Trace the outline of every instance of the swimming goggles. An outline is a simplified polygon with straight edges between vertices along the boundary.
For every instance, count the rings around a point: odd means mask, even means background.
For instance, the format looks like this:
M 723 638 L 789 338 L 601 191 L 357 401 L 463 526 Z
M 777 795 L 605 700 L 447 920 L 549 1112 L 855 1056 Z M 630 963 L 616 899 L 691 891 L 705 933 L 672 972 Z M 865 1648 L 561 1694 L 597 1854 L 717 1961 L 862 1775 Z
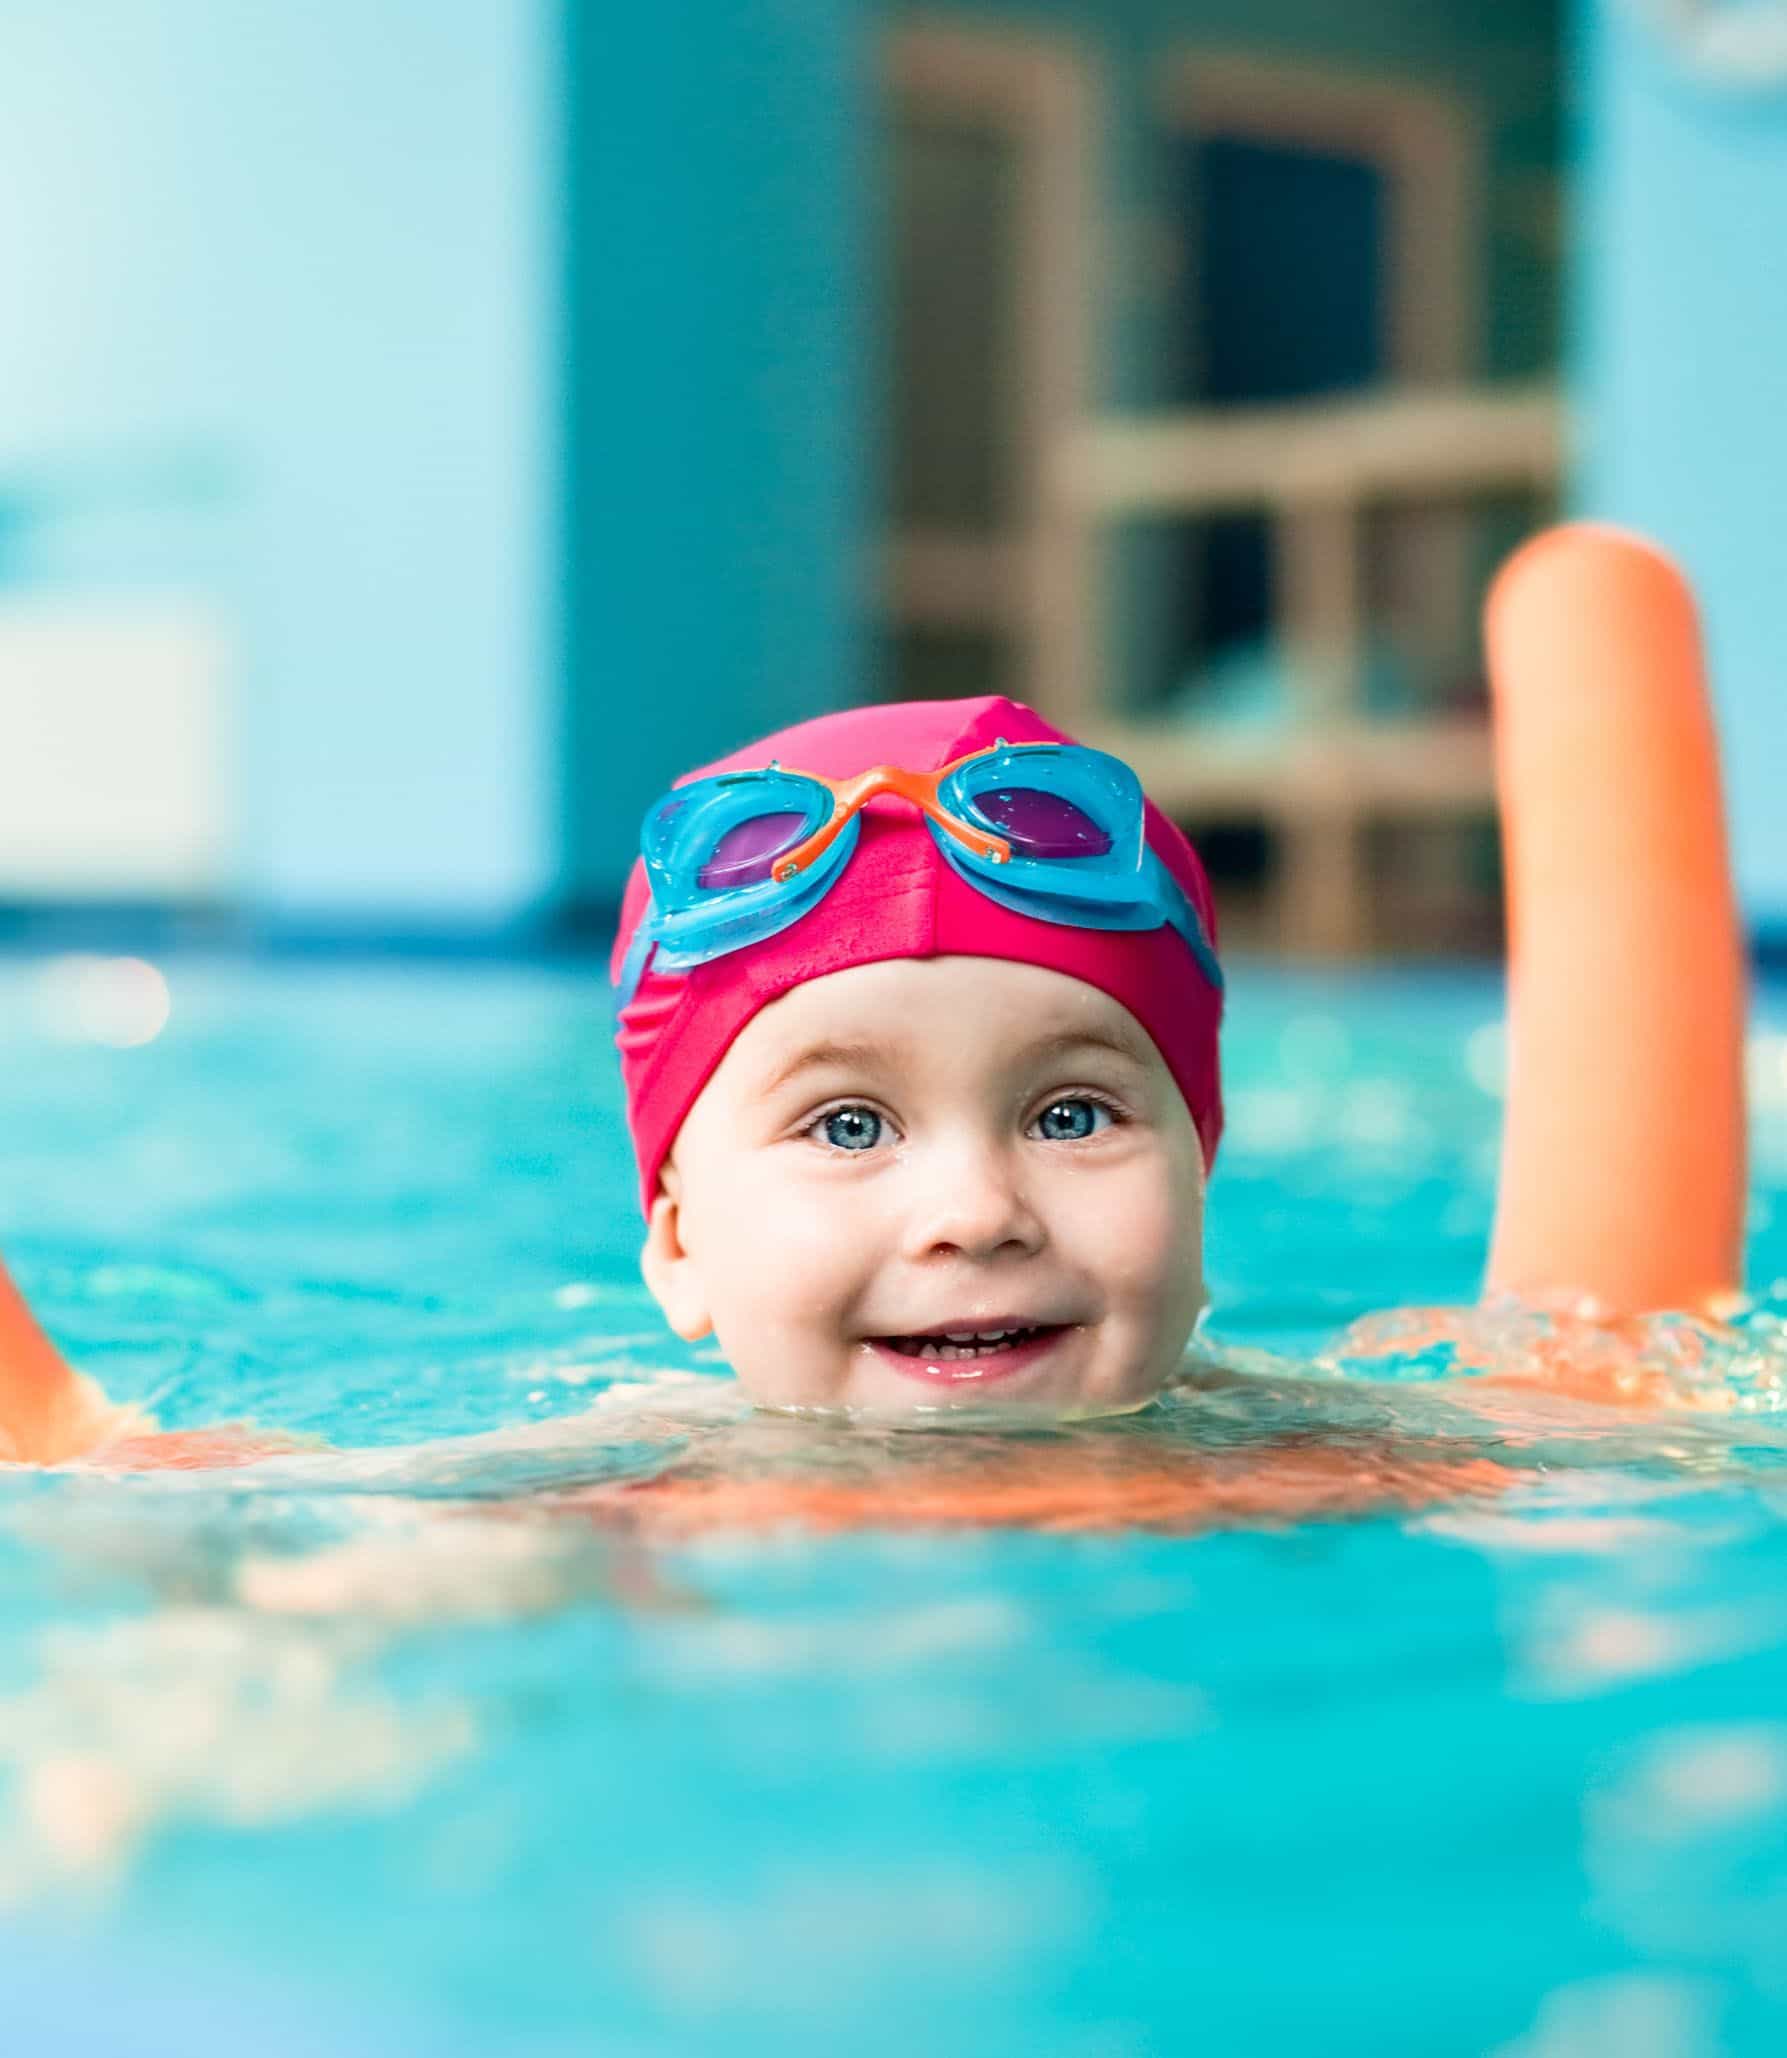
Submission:
M 1224 978 L 1197 910 L 1145 840 L 1144 795 L 1134 772 L 1116 757 L 1075 744 L 1007 743 L 1002 739 L 930 772 L 879 765 L 846 780 L 770 766 L 709 776 L 669 791 L 647 813 L 640 842 L 652 903 L 636 930 L 617 983 L 619 1004 L 629 1002 L 653 957 L 658 971 L 683 971 L 769 938 L 803 917 L 829 890 L 857 845 L 862 809 L 874 797 L 890 793 L 919 808 L 944 859 L 987 899 L 1021 914 L 1071 927 L 1140 931 L 1169 924 L 1182 936 L 1209 985 L 1220 993 Z

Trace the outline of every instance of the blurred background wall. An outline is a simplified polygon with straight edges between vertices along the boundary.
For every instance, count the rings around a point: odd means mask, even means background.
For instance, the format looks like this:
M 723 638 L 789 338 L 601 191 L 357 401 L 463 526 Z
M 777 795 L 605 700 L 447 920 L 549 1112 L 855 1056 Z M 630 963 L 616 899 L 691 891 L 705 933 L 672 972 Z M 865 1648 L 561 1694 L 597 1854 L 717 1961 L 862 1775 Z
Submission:
M 1569 391 L 1589 434 L 1569 500 L 1650 527 L 1685 554 L 1708 594 L 1747 892 L 1756 919 L 1787 918 L 1787 847 L 1766 784 L 1787 737 L 1774 672 L 1767 437 L 1780 433 L 1781 286 L 1749 228 L 1787 209 L 1781 102 L 1704 94 L 1606 0 L 1582 0 L 1567 59 L 1553 0 L 1461 11 L 1396 0 L 1062 0 L 917 11 L 891 0 L 704 0 L 625 11 L 569 0 L 330 0 L 247 9 L 222 0 L 0 0 L 0 904 L 210 903 L 280 927 L 478 930 L 609 915 L 642 804 L 672 771 L 763 728 L 877 693 L 1022 687 L 1045 548 L 1041 475 L 1080 420 L 1395 397 L 1414 379 L 1536 392 L 1558 367 L 1570 308 Z M 1302 717 L 1271 652 L 1275 577 L 1255 518 L 1129 524 L 1077 543 L 1097 605 L 1087 660 L 1114 715 L 1200 721 L 1242 671 L 1281 739 Z M 1458 248 L 1396 244 L 1414 202 L 1374 167 L 1373 108 L 1417 138 L 1456 130 Z M 1453 676 L 1398 690 L 1397 713 L 1461 718 L 1390 783 L 1451 782 L 1429 810 L 1483 820 L 1480 694 Z M 1185 112 L 1220 60 L 1340 111 L 1313 138 L 1214 129 Z M 1012 328 L 1022 239 L 1072 287 L 1027 343 Z M 1473 573 L 1540 510 L 1529 500 L 1466 538 Z M 1574 277 L 1566 293 L 1561 122 L 1573 105 Z M 1235 639 L 1217 688 L 1196 639 L 1227 606 Z M 1068 146 L 1039 187 L 1022 153 L 1051 124 Z M 1397 353 L 1442 303 L 1451 341 Z M 1191 826 L 1246 843 L 1246 809 Z M 1395 843 L 1360 888 L 1415 869 Z
M 1762 75 L 1737 52 L 1730 64 L 1656 31 L 1636 10 L 1582 0 L 1576 31 L 1585 89 L 1578 132 L 1578 331 L 1572 356 L 1583 430 L 1582 505 L 1648 531 L 1680 556 L 1701 594 L 1721 724 L 1737 869 L 1752 919 L 1787 939 L 1787 561 L 1787 91 L 1787 39 L 1778 7 L 1753 10 L 1758 26 L 1773 24 L 1778 68 Z M 1709 26 L 1738 8 L 1700 10 Z
M 34 868 L 14 860 L 14 891 L 68 889 L 109 896 L 240 898 L 275 916 L 481 919 L 536 900 L 554 866 L 548 697 L 558 664 L 559 62 L 557 8 L 542 0 L 440 5 L 431 0 L 318 0 L 248 8 L 227 0 L 0 0 L 0 721 L 15 785 L 52 753 L 113 811 L 161 781 L 208 793 L 202 847 L 172 862 L 169 823 L 152 823 L 100 878 L 41 820 Z M 143 672 L 129 654 L 174 621 L 217 657 L 208 687 L 188 679 L 143 708 Z M 72 690 L 83 705 L 78 735 L 56 713 Z M 110 623 L 110 641 L 80 648 L 94 621 Z
M 876 323 L 870 128 L 875 114 L 865 18 L 858 0 L 695 0 L 626 8 L 567 1 L 561 54 L 570 121 L 562 171 L 567 208 L 564 607 L 559 817 L 563 898 L 596 932 L 609 927 L 645 808 L 674 774 L 776 726 L 859 700 L 868 689 L 866 524 L 877 441 L 868 371 Z

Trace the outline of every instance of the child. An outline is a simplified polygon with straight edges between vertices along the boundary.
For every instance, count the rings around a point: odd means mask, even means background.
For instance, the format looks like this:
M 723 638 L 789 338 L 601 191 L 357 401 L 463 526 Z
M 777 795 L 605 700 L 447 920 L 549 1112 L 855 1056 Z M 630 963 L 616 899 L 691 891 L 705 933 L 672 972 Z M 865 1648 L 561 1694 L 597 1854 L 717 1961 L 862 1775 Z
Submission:
M 615 946 L 621 1053 L 647 1226 L 643 1271 L 671 1326 L 687 1339 L 715 1334 L 749 1395 L 768 1407 L 894 1417 L 991 1408 L 1059 1419 L 1138 1410 L 1173 1376 L 1205 1299 L 1201 1263 L 1204 1184 L 1222 1128 L 1217 1043 L 1223 996 L 1209 887 L 1190 845 L 1141 795 L 1132 775 L 1009 701 L 985 700 L 869 709 L 801 725 L 695 775 L 653 808 Z M 1585 1289 L 1611 1309 L 1706 1305 L 1737 1278 L 1742 1191 L 1741 974 L 1690 601 L 1665 562 L 1617 532 L 1578 527 L 1529 545 L 1499 581 L 1490 618 L 1514 941 L 1512 1082 L 1492 1288 Z M 56 1458 L 101 1433 L 16 1297 L 0 1301 L 0 1391 L 21 1457 Z
M 622 1058 L 648 1222 L 644 1272 L 673 1329 L 690 1340 L 713 1332 L 749 1394 L 764 1405 L 887 1414 L 1000 1406 L 1071 1416 L 1129 1411 L 1152 1399 L 1179 1363 L 1205 1299 L 1201 1262 L 1204 1179 L 1222 1127 L 1216 1044 L 1222 996 L 1208 883 L 1190 846 L 1114 759 L 1083 750 L 1022 706 L 986 699 L 875 708 L 825 717 L 748 747 L 666 796 L 647 823 L 646 857 L 629 887 L 615 950 Z

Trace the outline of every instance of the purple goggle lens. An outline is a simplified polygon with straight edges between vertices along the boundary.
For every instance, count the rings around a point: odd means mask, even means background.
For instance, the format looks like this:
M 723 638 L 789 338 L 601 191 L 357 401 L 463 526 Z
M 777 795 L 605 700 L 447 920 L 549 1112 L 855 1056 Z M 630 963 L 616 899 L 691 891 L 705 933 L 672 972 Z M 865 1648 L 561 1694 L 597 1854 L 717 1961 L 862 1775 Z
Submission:
M 1066 859 L 1107 855 L 1112 848 L 1111 840 L 1085 812 L 1063 797 L 1034 788 L 1007 786 L 976 793 L 973 800 L 977 811 L 1012 844 L 1014 854 L 1033 859 Z
M 736 824 L 722 835 L 697 875 L 700 888 L 717 890 L 757 884 L 769 878 L 774 861 L 800 843 L 808 831 L 808 818 L 800 812 L 780 812 L 756 816 Z

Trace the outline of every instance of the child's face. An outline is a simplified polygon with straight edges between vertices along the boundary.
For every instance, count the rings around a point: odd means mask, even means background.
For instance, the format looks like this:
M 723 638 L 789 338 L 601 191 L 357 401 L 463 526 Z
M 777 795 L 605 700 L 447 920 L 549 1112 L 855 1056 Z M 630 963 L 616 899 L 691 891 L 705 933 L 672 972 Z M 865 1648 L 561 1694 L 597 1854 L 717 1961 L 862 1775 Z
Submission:
M 1178 1362 L 1204 1299 L 1201 1257 L 1203 1159 L 1188 1109 L 1159 1052 L 1128 1010 L 1093 987 L 1052 970 L 980 957 L 947 957 L 861 965 L 799 986 L 755 1015 L 735 1041 L 683 1124 L 652 1217 L 644 1259 L 647 1280 L 679 1335 L 715 1335 L 751 1396 L 763 1405 L 887 1413 L 997 1407 L 1073 1416 L 1130 1409 L 1152 1398 Z

